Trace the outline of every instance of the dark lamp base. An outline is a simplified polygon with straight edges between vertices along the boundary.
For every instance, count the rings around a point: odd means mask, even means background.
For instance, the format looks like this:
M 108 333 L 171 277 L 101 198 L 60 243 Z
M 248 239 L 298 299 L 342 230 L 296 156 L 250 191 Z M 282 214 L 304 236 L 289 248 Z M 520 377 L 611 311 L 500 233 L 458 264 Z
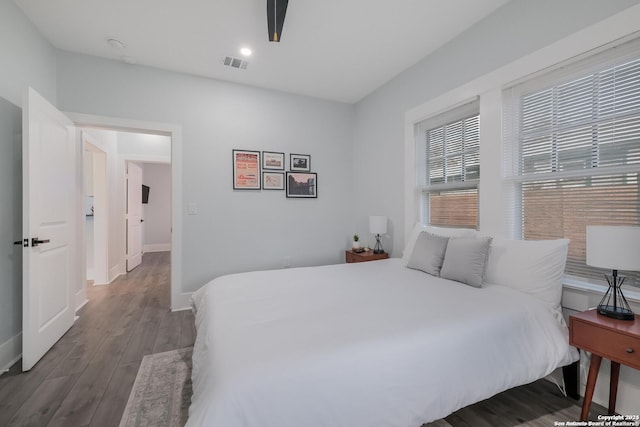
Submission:
M 634 314 L 621 290 L 621 288 L 626 278 L 622 276 L 618 276 L 618 270 L 614 269 L 613 268 L 611 276 L 605 275 L 609 286 L 597 308 L 597 312 L 604 316 L 620 320 L 635 320 Z
M 376 244 L 373 251 L 374 254 L 383 254 L 384 252 L 380 241 L 381 237 L 380 234 L 376 234 Z
M 621 307 L 616 307 L 609 305 L 599 305 L 597 308 L 597 312 L 601 315 L 612 318 L 620 320 L 635 320 L 635 316 L 633 312 L 629 309 Z

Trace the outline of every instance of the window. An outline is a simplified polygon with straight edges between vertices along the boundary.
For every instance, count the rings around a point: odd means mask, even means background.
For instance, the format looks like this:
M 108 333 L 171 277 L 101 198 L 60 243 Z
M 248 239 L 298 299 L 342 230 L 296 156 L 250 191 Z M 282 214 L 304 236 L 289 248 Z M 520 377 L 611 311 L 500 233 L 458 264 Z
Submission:
M 614 49 L 512 88 L 505 92 L 506 134 L 505 166 L 509 173 L 513 192 L 514 234 L 525 239 L 548 239 L 565 237 L 571 240 L 567 263 L 567 274 L 580 279 L 603 280 L 604 270 L 586 266 L 586 225 L 640 225 L 640 204 L 638 180 L 640 173 L 640 53 L 638 42 Z M 640 273 L 625 272 L 628 284 L 640 286 Z
M 419 142 L 423 161 L 419 167 L 419 189 L 421 193 L 421 222 L 433 225 L 476 228 L 478 223 L 478 185 L 480 172 L 479 167 L 479 125 L 478 102 L 473 102 L 421 123 L 419 133 L 424 139 Z

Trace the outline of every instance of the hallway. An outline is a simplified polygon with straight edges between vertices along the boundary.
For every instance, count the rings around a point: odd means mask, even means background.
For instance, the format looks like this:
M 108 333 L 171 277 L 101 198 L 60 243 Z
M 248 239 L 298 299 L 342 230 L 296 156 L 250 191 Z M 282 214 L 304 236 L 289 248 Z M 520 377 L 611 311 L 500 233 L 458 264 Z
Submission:
M 143 356 L 193 345 L 195 337 L 194 319 L 191 311 L 170 312 L 169 308 L 170 300 L 170 252 L 145 253 L 141 265 L 126 275 L 121 276 L 109 285 L 87 287 L 89 302 L 77 313 L 79 317 L 73 326 L 36 365 L 30 372 L 20 373 L 20 362 L 16 363 L 9 372 L 0 376 L 0 425 L 31 426 L 118 426 Z

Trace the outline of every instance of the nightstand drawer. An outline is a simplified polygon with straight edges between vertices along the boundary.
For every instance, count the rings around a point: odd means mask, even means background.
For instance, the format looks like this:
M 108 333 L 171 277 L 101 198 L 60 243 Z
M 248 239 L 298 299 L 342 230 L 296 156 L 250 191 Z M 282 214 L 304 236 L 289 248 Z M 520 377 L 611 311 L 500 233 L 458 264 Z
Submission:
M 600 355 L 607 359 L 615 361 L 640 370 L 640 339 L 606 329 L 598 327 L 588 323 L 579 321 L 571 321 L 571 344 L 575 346 Z

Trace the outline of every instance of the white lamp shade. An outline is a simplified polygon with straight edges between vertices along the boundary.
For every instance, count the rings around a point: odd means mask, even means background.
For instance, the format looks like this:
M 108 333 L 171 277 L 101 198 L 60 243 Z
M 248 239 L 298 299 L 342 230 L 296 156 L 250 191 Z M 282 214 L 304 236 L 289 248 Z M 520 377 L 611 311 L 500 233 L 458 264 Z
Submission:
M 385 234 L 387 231 L 387 216 L 370 216 L 369 227 L 370 225 L 370 233 L 375 234 Z
M 603 268 L 619 270 L 636 271 L 640 270 L 640 226 L 587 226 L 587 247 L 586 264 L 591 266 Z

